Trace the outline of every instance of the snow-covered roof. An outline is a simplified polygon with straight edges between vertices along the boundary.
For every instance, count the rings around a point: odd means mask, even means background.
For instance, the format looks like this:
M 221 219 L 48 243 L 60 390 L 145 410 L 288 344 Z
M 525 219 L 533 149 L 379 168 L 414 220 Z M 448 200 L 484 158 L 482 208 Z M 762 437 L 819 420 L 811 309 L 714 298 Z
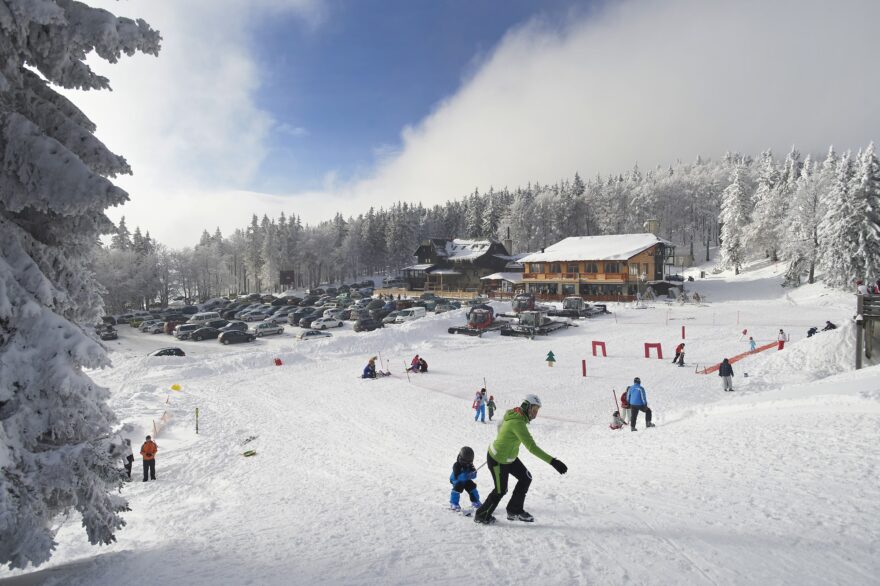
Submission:
M 523 280 L 523 273 L 519 272 L 498 272 L 481 278 L 481 280 L 504 280 L 510 282 L 514 284 L 520 284 Z
M 542 252 L 530 254 L 519 260 L 523 262 L 555 262 L 585 260 L 625 260 L 659 243 L 672 246 L 670 242 L 648 233 L 641 234 L 626 234 L 595 236 L 569 237 L 548 247 Z
M 467 261 L 474 260 L 482 256 L 488 251 L 492 244 L 490 240 L 472 240 L 454 239 L 445 243 L 445 249 L 437 247 L 438 256 L 444 256 L 451 261 Z
M 405 267 L 401 270 L 421 270 L 423 271 L 431 268 L 436 265 L 432 264 L 418 264 L 406 267 Z
M 461 275 L 461 272 L 453 269 L 438 269 L 430 272 L 430 275 Z

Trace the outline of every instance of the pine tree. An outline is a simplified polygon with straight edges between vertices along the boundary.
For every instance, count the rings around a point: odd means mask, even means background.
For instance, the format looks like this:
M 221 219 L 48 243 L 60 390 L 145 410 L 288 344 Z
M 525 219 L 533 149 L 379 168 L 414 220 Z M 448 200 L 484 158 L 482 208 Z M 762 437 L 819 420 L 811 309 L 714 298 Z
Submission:
M 125 222 L 125 217 L 123 216 L 120 220 L 119 224 L 114 233 L 111 239 L 111 248 L 118 250 L 128 250 L 131 246 L 131 239 L 130 234 Z
M 875 147 L 873 141 L 859 157 L 852 182 L 851 191 L 857 229 L 857 244 L 853 260 L 856 276 L 870 282 L 880 278 L 880 164 L 875 154 Z
M 784 280 L 785 286 L 799 286 L 803 273 L 808 273 L 808 281 L 813 284 L 818 245 L 818 227 L 820 208 L 819 174 L 809 155 L 804 163 L 802 172 L 796 181 L 791 204 L 787 213 L 785 223 L 788 228 L 788 234 L 782 244 L 782 256 L 790 264 Z
M 850 191 L 853 173 L 852 155 L 847 151 L 839 160 L 831 188 L 825 199 L 826 211 L 818 226 L 818 238 L 820 254 L 820 265 L 824 274 L 824 280 L 828 285 L 840 288 L 850 286 L 859 274 L 852 261 L 858 247 L 858 228 L 859 220 L 854 208 Z
M 106 178 L 131 171 L 123 158 L 110 152 L 93 134 L 96 126 L 71 102 L 52 88 L 109 89 L 108 80 L 94 73 L 85 60 L 90 51 L 111 62 L 137 51 L 158 54 L 160 36 L 142 21 L 120 18 L 78 2 L 59 0 L 6 0 L 0 13 L 3 59 L 0 65 L 0 131 L 3 153 L 0 169 L 0 422 L 0 562 L 14 569 L 47 561 L 55 547 L 53 526 L 58 515 L 74 510 L 80 515 L 90 543 L 105 544 L 115 541 L 114 532 L 124 524 L 118 513 L 126 509 L 126 501 L 110 492 L 120 486 L 118 438 L 109 438 L 113 416 L 107 405 L 108 391 L 95 385 L 83 370 L 109 365 L 104 349 L 84 333 L 79 323 L 92 323 L 101 315 L 102 305 L 89 264 L 100 235 L 115 231 L 104 210 L 123 203 L 128 195 Z
M 781 195 L 778 188 L 780 181 L 779 173 L 771 151 L 767 150 L 762 153 L 756 190 L 752 199 L 754 206 L 752 216 L 752 221 L 747 230 L 746 241 L 750 249 L 757 251 L 765 251 L 774 263 L 777 259 L 776 253 L 781 235 L 782 214 L 783 206 L 780 200 Z
M 722 266 L 733 269 L 737 275 L 745 259 L 745 249 L 743 239 L 743 233 L 748 221 L 748 210 L 749 202 L 743 183 L 744 167 L 739 163 L 734 169 L 730 185 L 723 191 L 719 220 L 722 224 L 721 236 L 722 240 L 720 253 Z

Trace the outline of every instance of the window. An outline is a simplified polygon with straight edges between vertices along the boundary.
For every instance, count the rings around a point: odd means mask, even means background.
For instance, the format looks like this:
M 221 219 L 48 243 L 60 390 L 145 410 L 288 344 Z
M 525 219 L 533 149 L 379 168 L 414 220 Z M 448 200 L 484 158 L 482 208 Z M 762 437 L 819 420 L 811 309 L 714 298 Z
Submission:
M 561 271 L 561 263 L 551 263 L 549 272 L 552 273 L 560 273 Z
M 632 264 L 628 265 L 628 273 L 631 278 L 638 278 L 639 276 L 639 266 L 636 262 L 636 264 Z
M 562 284 L 562 291 L 563 295 L 573 295 L 577 294 L 576 288 L 576 284 Z
M 530 263 L 532 273 L 543 273 L 544 271 L 544 263 Z
M 579 271 L 579 264 L 577 263 L 568 263 L 566 268 L 566 272 L 569 273 L 578 273 Z
M 604 262 L 604 271 L 606 274 L 613 273 L 620 273 L 620 262 Z
M 585 262 L 584 265 L 584 272 L 587 273 L 598 273 L 598 267 L 597 263 L 593 262 Z

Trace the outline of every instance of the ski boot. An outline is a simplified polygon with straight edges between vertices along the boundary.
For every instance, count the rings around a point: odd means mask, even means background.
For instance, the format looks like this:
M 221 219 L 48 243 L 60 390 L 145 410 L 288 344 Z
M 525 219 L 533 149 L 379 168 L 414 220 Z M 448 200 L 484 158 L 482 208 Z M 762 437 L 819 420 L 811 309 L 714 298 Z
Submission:
M 453 512 L 461 512 L 461 508 L 459 504 L 455 503 L 450 503 L 449 509 Z
M 656 427 L 656 425 L 652 423 L 647 423 L 646 426 L 648 428 L 652 427 Z
M 476 523 L 490 525 L 495 523 L 496 519 L 493 515 L 489 514 L 489 515 L 482 516 L 478 515 L 474 515 L 474 522 Z
M 519 513 L 507 513 L 507 518 L 509 521 L 513 521 L 517 520 L 525 522 L 534 522 L 534 517 L 526 511 L 522 511 Z

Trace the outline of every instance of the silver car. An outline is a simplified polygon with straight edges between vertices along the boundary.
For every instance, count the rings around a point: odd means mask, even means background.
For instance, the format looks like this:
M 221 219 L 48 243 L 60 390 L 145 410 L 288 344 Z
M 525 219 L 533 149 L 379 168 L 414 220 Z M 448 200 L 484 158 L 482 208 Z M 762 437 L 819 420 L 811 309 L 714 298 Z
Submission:
M 284 327 L 273 322 L 266 322 L 264 321 L 254 326 L 251 331 L 255 336 L 260 337 L 267 335 L 282 334 L 284 331 Z

